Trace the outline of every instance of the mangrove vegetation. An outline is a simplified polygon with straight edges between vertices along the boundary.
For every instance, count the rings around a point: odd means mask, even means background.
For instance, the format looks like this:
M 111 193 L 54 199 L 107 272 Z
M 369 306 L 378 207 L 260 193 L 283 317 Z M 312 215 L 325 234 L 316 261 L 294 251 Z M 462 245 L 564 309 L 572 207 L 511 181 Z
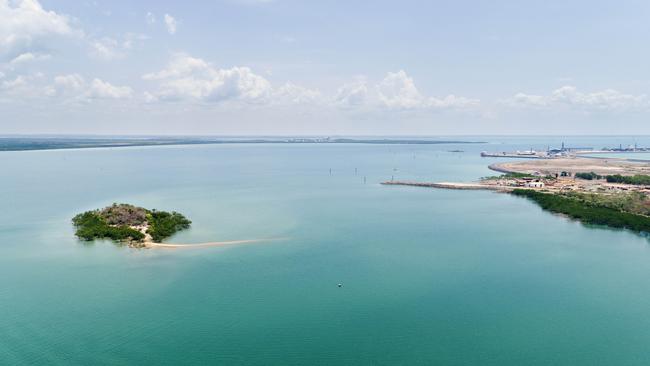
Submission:
M 179 231 L 190 227 L 191 221 L 178 212 L 169 212 L 154 210 L 150 210 L 128 204 L 116 204 L 102 209 L 88 211 L 77 215 L 71 220 L 75 228 L 75 234 L 80 240 L 91 241 L 97 239 L 108 239 L 117 242 L 127 243 L 132 246 L 144 246 L 144 242 L 148 240 L 159 242 Z
M 646 202 L 645 197 L 633 197 L 629 196 L 613 198 L 600 195 L 568 194 L 556 194 L 527 189 L 514 189 L 511 194 L 531 199 L 546 210 L 573 218 L 587 224 L 603 225 L 615 228 L 627 229 L 642 233 L 650 233 L 650 217 L 640 214 L 648 212 L 637 207 Z

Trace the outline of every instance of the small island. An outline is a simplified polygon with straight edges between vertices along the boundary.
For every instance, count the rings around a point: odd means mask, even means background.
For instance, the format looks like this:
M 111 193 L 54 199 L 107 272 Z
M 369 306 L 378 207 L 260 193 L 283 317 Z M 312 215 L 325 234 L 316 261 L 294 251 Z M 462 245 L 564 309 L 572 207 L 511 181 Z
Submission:
M 85 212 L 75 216 L 71 221 L 76 229 L 75 234 L 80 240 L 89 241 L 97 239 L 108 239 L 118 243 L 124 243 L 133 248 L 148 248 L 153 244 L 158 243 L 177 232 L 190 227 L 191 221 L 178 212 L 169 212 L 147 209 L 124 203 L 115 203 L 105 208 Z

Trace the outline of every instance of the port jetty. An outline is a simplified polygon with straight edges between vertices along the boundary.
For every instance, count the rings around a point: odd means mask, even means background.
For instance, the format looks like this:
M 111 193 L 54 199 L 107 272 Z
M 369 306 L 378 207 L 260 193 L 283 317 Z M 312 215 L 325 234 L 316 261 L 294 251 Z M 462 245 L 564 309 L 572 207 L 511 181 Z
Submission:
M 391 179 L 380 184 L 387 186 L 406 186 L 428 188 L 465 190 L 487 190 L 511 194 L 532 200 L 544 209 L 589 224 L 627 229 L 650 236 L 650 162 L 643 162 L 614 158 L 590 158 L 577 153 L 585 150 L 571 151 L 563 146 L 560 152 L 553 155 L 542 155 L 536 152 L 527 159 L 497 162 L 489 165 L 490 169 L 501 174 L 482 178 L 474 182 L 424 182 L 397 180 Z M 515 157 L 516 152 L 499 155 L 499 157 Z M 598 151 L 611 152 L 607 149 Z M 483 153 L 480 156 L 490 156 Z
M 506 186 L 498 186 L 494 185 L 490 186 L 484 184 L 478 183 L 469 183 L 447 182 L 433 182 L 429 183 L 425 182 L 397 181 L 388 181 L 380 183 L 383 185 L 410 186 L 418 187 L 431 188 L 449 189 L 466 190 L 489 190 L 506 191 L 514 189 Z

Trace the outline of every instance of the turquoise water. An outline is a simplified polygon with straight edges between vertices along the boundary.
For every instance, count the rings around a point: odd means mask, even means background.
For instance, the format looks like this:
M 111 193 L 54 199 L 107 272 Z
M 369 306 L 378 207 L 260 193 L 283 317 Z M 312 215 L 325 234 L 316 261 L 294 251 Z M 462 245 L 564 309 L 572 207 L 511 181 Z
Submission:
M 229 145 L 15 152 L 0 153 L 2 210 L 0 216 L 0 364 L 17 365 L 175 365 L 232 364 L 255 365 L 431 365 L 645 365 L 650 357 L 650 241 L 629 232 L 590 227 L 544 212 L 530 202 L 509 195 L 479 191 L 456 191 L 380 186 L 380 180 L 405 179 L 469 181 L 492 173 L 485 166 L 497 160 L 480 158 L 477 152 L 558 145 L 559 138 L 488 138 L 490 145 L 385 146 L 371 145 Z M 69 220 L 76 213 L 116 201 L 182 212 L 193 220 L 193 228 L 168 240 L 179 243 L 275 237 L 285 239 L 267 243 L 185 250 L 135 250 L 103 242 L 87 245 L 74 240 Z M 597 146 L 618 143 L 604 138 L 593 138 Z M 590 138 L 575 138 L 575 144 L 590 142 Z

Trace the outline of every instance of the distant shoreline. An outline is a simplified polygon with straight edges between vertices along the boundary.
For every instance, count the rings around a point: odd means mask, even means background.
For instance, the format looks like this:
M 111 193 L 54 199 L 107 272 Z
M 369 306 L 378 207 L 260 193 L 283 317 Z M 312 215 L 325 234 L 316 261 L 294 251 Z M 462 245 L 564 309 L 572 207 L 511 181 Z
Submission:
M 158 137 L 144 138 L 77 138 L 55 137 L 0 137 L 0 151 L 22 151 L 103 148 L 136 147 L 159 146 L 192 145 L 241 144 L 365 144 L 388 145 L 427 145 L 450 144 L 483 144 L 487 142 L 479 141 L 439 140 L 415 139 L 376 139 L 328 138 L 253 138 L 249 139 L 221 138 L 164 138 Z

